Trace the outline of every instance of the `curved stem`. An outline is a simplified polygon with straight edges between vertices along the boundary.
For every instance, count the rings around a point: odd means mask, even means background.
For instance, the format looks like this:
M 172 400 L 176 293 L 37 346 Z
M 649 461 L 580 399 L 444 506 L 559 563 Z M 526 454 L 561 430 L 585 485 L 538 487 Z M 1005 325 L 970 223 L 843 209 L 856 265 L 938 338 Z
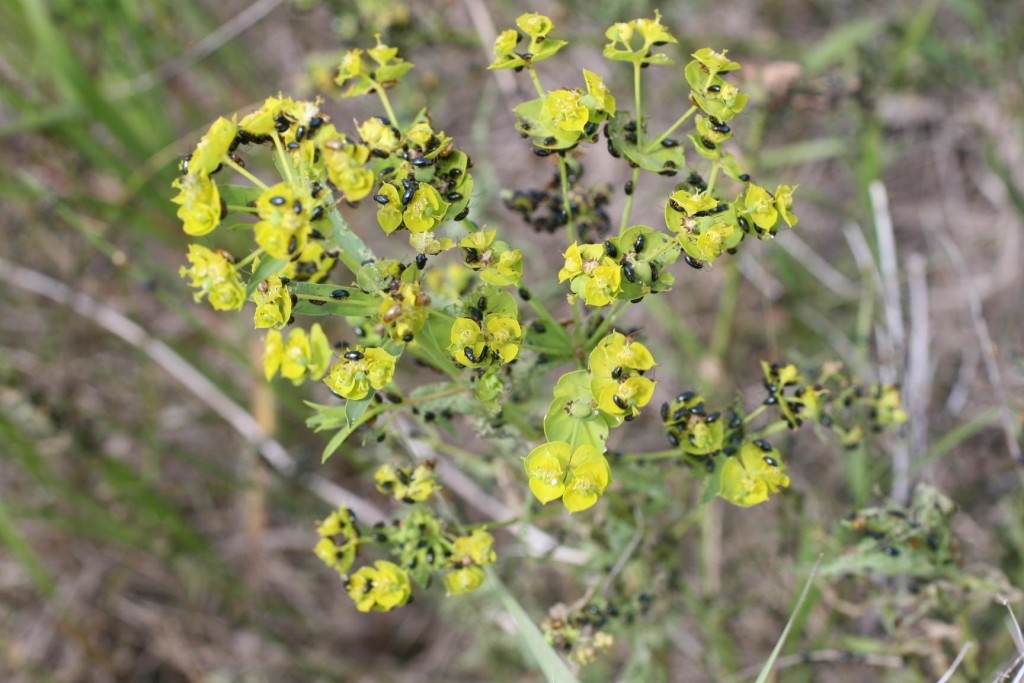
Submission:
M 532 81 L 538 94 L 538 96 L 542 98 L 545 97 L 545 91 L 541 83 L 538 75 L 535 68 L 531 66 L 528 70 Z
M 269 189 L 268 187 L 264 182 L 247 170 L 229 158 L 226 158 L 223 163 L 237 172 L 255 185 L 263 190 Z M 247 206 L 245 210 L 248 210 Z
M 678 119 L 663 133 L 654 140 L 647 146 L 647 151 L 654 149 L 666 139 L 676 130 L 691 116 L 697 111 L 697 106 L 690 106 L 692 107 L 688 110 Z
M 295 186 L 296 182 L 294 175 L 294 171 L 290 157 L 286 151 L 280 136 L 276 131 L 271 131 L 272 137 L 278 157 L 281 169 L 286 178 L 287 183 L 292 186 Z
M 389 99 L 384 88 L 379 84 L 375 83 L 373 87 L 379 98 L 387 116 L 393 126 L 401 131 L 401 127 L 393 110 Z

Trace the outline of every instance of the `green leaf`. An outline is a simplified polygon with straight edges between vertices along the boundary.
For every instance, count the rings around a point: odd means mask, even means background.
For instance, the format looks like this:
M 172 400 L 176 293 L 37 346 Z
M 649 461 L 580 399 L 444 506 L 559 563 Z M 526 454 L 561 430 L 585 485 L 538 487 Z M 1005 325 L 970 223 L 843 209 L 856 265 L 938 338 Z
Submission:
M 307 419 L 307 425 L 319 431 L 326 428 L 317 425 L 335 424 L 339 426 L 338 430 L 325 447 L 322 456 L 322 463 L 326 461 L 345 441 L 360 426 L 388 408 L 383 404 L 375 404 L 373 410 L 369 410 L 375 392 L 371 392 L 366 397 L 357 401 L 349 400 L 343 406 L 337 407 L 322 406 L 307 402 L 307 404 L 317 410 L 318 414 Z M 330 412 L 319 418 L 321 408 L 327 408 Z M 337 408 L 341 408 L 340 414 Z
M 300 300 L 293 310 L 296 315 L 308 315 L 313 316 L 334 315 L 360 317 L 370 317 L 377 314 L 380 306 L 380 299 L 373 295 L 368 294 L 354 287 L 339 287 L 333 284 L 321 284 L 292 281 L 287 286 L 289 291 L 302 296 L 313 296 L 327 303 L 318 305 L 306 300 Z M 339 299 L 332 298 L 331 293 L 340 289 L 348 292 L 348 297 Z
M 607 133 L 610 142 L 614 149 L 631 162 L 650 172 L 668 175 L 674 175 L 686 167 L 685 155 L 682 146 L 665 147 L 661 145 L 649 150 L 639 148 L 636 143 L 627 140 L 627 134 L 632 137 L 636 134 L 625 130 L 625 126 L 633 120 L 630 112 L 620 110 L 607 122 Z
M 257 268 L 253 271 L 246 288 L 246 296 L 250 297 L 258 285 L 269 277 L 273 276 L 284 268 L 289 262 L 287 258 L 268 258 L 261 259 Z
M 541 113 L 546 98 L 538 98 L 520 104 L 513 109 L 516 116 L 516 130 L 533 138 L 534 146 L 541 149 L 550 150 L 563 150 L 575 146 L 580 140 L 582 133 L 578 131 L 568 131 L 546 125 Z
M 489 586 L 496 593 L 515 624 L 521 638 L 520 643 L 537 664 L 548 683 L 579 683 L 562 659 L 546 641 L 543 635 L 519 603 L 498 578 L 496 573 L 490 567 L 485 567 Z
M 258 199 L 263 192 L 260 188 L 250 185 L 237 185 L 217 183 L 217 189 L 221 198 L 226 204 L 236 206 L 243 206 Z
M 603 453 L 606 449 L 606 443 L 610 429 L 616 422 L 614 417 L 606 415 L 597 409 L 595 400 L 591 391 L 589 373 L 583 370 L 564 374 L 555 385 L 554 398 L 544 418 L 544 433 L 548 441 L 564 441 L 569 443 L 572 451 L 585 444 L 593 446 Z

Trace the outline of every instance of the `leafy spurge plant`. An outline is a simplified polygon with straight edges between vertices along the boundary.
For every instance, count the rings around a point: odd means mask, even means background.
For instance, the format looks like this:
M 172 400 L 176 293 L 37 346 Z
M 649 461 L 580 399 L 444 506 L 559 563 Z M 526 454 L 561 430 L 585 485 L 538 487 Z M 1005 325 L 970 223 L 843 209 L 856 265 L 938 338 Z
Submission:
M 345 52 L 336 73 L 337 95 L 345 99 L 375 93 L 384 112 L 355 123 L 352 133 L 339 130 L 317 101 L 298 101 L 279 95 L 243 117 L 219 118 L 183 163 L 175 200 L 186 234 L 206 239 L 231 217 L 235 231 L 251 231 L 253 250 L 238 257 L 194 243 L 188 249 L 190 284 L 218 310 L 237 310 L 249 299 L 255 304 L 254 326 L 265 330 L 265 376 L 319 381 L 341 401 L 315 405 L 310 426 L 336 432 L 323 453 L 325 460 L 352 436 L 383 437 L 391 420 L 402 412 L 455 430 L 454 416 L 465 415 L 484 437 L 501 435 L 522 458 L 523 482 L 542 505 L 559 499 L 571 514 L 591 509 L 618 484 L 607 451 L 611 431 L 635 420 L 652 401 L 658 384 L 670 380 L 638 335 L 615 327 L 624 310 L 674 287 L 678 258 L 698 270 L 734 253 L 750 233 L 764 240 L 797 223 L 791 185 L 758 186 L 728 145 L 749 97 L 728 79 L 741 65 L 709 47 L 696 51 L 684 68 L 689 107 L 665 130 L 656 133 L 643 108 L 642 71 L 649 66 L 675 67 L 668 48 L 678 41 L 656 17 L 615 24 L 607 30 L 604 57 L 633 67 L 632 112 L 596 72 L 586 69 L 571 87 L 546 89 L 536 68 L 565 47 L 549 17 L 526 13 L 496 39 L 490 68 L 527 72 L 538 96 L 515 107 L 516 127 L 537 155 L 556 161 L 556 180 L 542 189 L 505 192 L 505 203 L 540 230 L 566 232 L 560 268 L 547 276 L 560 284 L 573 317 L 561 322 L 528 284 L 543 280 L 538 264 L 526 265 L 512 229 L 479 225 L 470 218 L 472 208 L 488 199 L 475 193 L 470 156 L 433 124 L 427 111 L 400 117 L 387 95 L 414 66 L 378 37 L 375 47 Z M 702 480 L 706 499 L 717 497 L 742 508 L 762 503 L 790 485 L 782 455 L 764 436 L 811 420 L 834 429 L 847 446 L 863 436 L 856 419 L 840 419 L 845 408 L 867 407 L 873 424 L 881 429 L 906 420 L 893 386 L 859 387 L 830 368 L 812 385 L 792 364 L 763 364 L 768 398 L 749 414 L 739 401 L 715 410 L 696 392 L 684 392 L 660 406 L 670 450 L 620 455 L 624 459 L 678 461 Z M 448 595 L 468 594 L 486 580 L 482 567 L 497 560 L 489 532 L 438 516 L 431 505 L 441 485 L 430 465 L 383 463 L 374 476 L 378 491 L 411 508 L 392 524 L 365 529 L 345 510 L 334 511 L 318 526 L 317 556 L 340 574 L 359 611 L 394 609 L 440 573 Z M 616 230 L 606 212 L 609 188 L 582 186 L 581 149 L 604 138 L 606 151 L 629 167 L 624 211 Z M 638 184 L 682 175 L 685 179 L 664 190 L 664 229 L 629 221 Z M 560 371 L 540 432 L 522 397 L 552 368 Z M 241 151 L 269 149 L 277 175 L 269 183 L 241 162 Z M 444 381 L 412 387 L 409 358 L 442 373 Z M 330 319 L 345 319 L 359 343 L 329 343 Z M 363 239 L 378 228 L 395 245 L 393 257 L 380 257 Z M 392 557 L 351 571 L 366 545 L 376 545 Z M 362 200 L 374 207 L 377 226 L 368 225 L 353 208 Z M 213 177 L 226 169 L 250 183 L 235 186 Z M 755 429 L 755 420 L 774 408 L 780 419 Z M 611 640 L 594 635 L 587 651 L 606 649 Z M 692 117 L 693 132 L 683 139 L 672 136 Z M 296 322 L 310 316 L 325 319 L 306 330 Z

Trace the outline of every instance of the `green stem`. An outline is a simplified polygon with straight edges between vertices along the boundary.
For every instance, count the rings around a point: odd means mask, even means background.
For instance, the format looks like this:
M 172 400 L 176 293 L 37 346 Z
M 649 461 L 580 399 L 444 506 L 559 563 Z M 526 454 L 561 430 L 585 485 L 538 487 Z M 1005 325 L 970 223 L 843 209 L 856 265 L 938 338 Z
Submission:
M 634 94 L 636 117 L 637 127 L 636 132 L 637 140 L 636 145 L 638 149 L 642 149 L 643 138 L 642 109 L 641 86 L 641 67 L 639 62 L 634 62 Z
M 627 197 L 620 223 L 619 234 L 621 235 L 627 228 L 637 188 L 638 181 L 640 176 L 640 166 L 633 169 L 631 179 L 632 191 Z
M 393 110 L 389 99 L 384 88 L 380 84 L 374 83 L 373 89 L 377 94 L 379 98 L 387 116 L 394 127 L 401 131 L 402 130 L 400 126 Z
M 744 421 L 743 419 L 744 424 L 748 424 L 752 422 L 759 416 L 768 409 L 768 406 L 761 404 L 756 408 L 745 416 Z
M 613 324 L 615 320 L 631 303 L 627 301 L 619 301 L 614 304 L 598 327 L 594 331 L 588 339 L 584 350 L 592 348 L 597 342 Z
M 227 205 L 227 210 L 230 212 L 238 212 L 255 214 L 259 212 L 255 207 L 251 207 L 246 205 L 231 205 Z
M 538 75 L 535 69 L 531 66 L 528 70 L 529 74 L 537 92 L 539 97 L 544 98 L 545 96 L 545 91 L 541 83 Z
M 289 156 L 284 147 L 279 134 L 275 131 L 271 131 L 272 138 L 275 146 L 282 172 L 285 174 L 288 185 L 294 187 L 296 183 L 294 175 L 294 170 Z
M 691 116 L 697 111 L 697 106 L 690 106 L 692 107 L 681 116 L 663 133 L 648 145 L 645 151 L 650 151 L 655 149 L 687 120 Z
M 726 260 L 726 279 L 720 298 L 710 345 L 712 356 L 720 361 L 724 360 L 731 337 L 732 328 L 737 307 L 740 276 L 735 259 Z
M 570 245 L 577 241 L 577 237 L 572 215 L 570 191 L 569 186 L 567 165 L 564 156 L 559 155 L 559 172 L 561 184 L 563 207 L 566 215 L 568 239 Z
M 227 166 L 231 168 L 247 179 L 255 185 L 264 191 L 268 189 L 268 187 L 264 182 L 244 168 L 229 158 L 226 158 L 224 162 Z
M 622 459 L 646 461 L 669 459 L 685 456 L 679 448 L 658 451 L 630 454 L 622 454 Z
M 257 258 L 263 255 L 266 252 L 261 248 L 256 250 L 248 255 L 242 260 L 235 264 L 235 269 L 237 270 L 242 268 Z
M 714 188 L 714 187 L 720 167 L 721 167 L 720 162 L 714 161 L 710 177 L 708 181 L 708 188 L 705 192 L 710 195 Z

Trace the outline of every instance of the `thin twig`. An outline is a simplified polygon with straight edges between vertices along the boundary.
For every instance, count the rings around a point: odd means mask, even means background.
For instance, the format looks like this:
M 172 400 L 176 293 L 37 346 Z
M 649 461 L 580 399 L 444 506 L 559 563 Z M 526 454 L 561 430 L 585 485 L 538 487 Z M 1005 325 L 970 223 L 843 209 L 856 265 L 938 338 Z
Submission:
M 284 0 L 258 0 L 230 19 L 190 48 L 181 56 L 160 66 L 159 68 L 148 71 L 129 80 L 115 83 L 108 90 L 108 94 L 115 99 L 127 98 L 149 90 L 177 75 L 208 56 L 259 22 L 278 6 Z
M 903 667 L 905 663 L 902 657 L 894 655 L 852 653 L 852 652 L 834 649 L 809 651 L 780 657 L 776 660 L 774 670 L 778 670 L 811 663 L 853 663 L 884 668 L 898 669 Z M 751 678 L 760 671 L 762 664 L 755 664 L 740 671 L 726 679 L 727 683 L 738 683 Z
M 963 645 L 958 654 L 946 672 L 936 683 L 947 683 L 966 655 L 967 653 L 973 646 L 973 642 L 968 642 Z
M 43 273 L 16 265 L 0 257 L 0 279 L 10 285 L 42 296 L 68 307 L 144 353 L 230 425 L 239 435 L 253 446 L 270 466 L 281 476 L 293 477 L 298 469 L 295 461 L 281 443 L 269 436 L 253 415 L 236 403 L 215 384 L 166 344 L 152 336 L 136 323 L 89 295 L 82 293 Z M 371 524 L 386 518 L 378 508 L 347 490 L 315 474 L 302 477 L 302 482 L 326 502 L 335 507 L 342 506 L 351 508 L 359 518 Z
M 802 266 L 825 286 L 838 296 L 845 299 L 854 299 L 858 297 L 860 292 L 860 287 L 833 266 L 797 235 L 796 231 L 785 231 L 776 241 L 777 245 L 793 257 Z
M 481 45 L 487 59 L 492 58 L 488 47 L 493 45 L 497 34 L 492 18 L 482 0 L 464 0 L 464 5 L 475 30 L 479 36 Z M 512 74 L 506 69 L 495 69 L 493 74 L 499 90 L 509 106 L 513 106 L 517 89 L 516 81 Z
M 499 520 L 515 517 L 516 513 L 503 503 L 487 494 L 477 483 L 467 476 L 445 456 L 441 454 L 426 440 L 413 435 L 409 422 L 404 416 L 400 416 L 392 422 L 389 433 L 398 439 L 409 454 L 418 460 L 434 460 L 437 476 L 449 490 L 490 519 Z M 568 564 L 583 565 L 589 560 L 589 555 L 583 551 L 562 545 L 553 537 L 532 524 L 519 523 L 509 526 L 510 531 L 521 533 L 530 552 L 536 555 L 550 554 L 554 560 Z
M 645 527 L 643 514 L 639 506 L 634 507 L 634 517 L 636 524 L 635 532 L 609 572 L 605 580 L 601 590 L 601 596 L 606 598 L 611 587 L 616 577 L 621 573 L 629 559 L 635 551 L 643 537 Z
M 927 452 L 928 408 L 931 389 L 931 368 L 930 353 L 929 300 L 924 257 L 915 251 L 907 259 L 908 294 L 910 318 L 907 359 L 904 380 L 904 397 L 909 415 L 909 443 L 915 457 Z M 894 450 L 892 497 L 897 504 L 904 505 L 909 501 L 910 490 L 908 453 L 906 448 Z
M 878 248 L 878 260 L 883 286 L 883 299 L 886 323 L 892 342 L 893 354 L 889 361 L 892 365 L 892 378 L 882 378 L 886 381 L 894 381 L 898 373 L 898 363 L 902 359 L 905 337 L 899 282 L 899 274 L 893 224 L 889 208 L 888 197 L 884 184 L 876 179 L 868 187 L 873 212 Z
M 939 233 L 938 239 L 954 266 L 961 280 L 962 290 L 966 297 L 968 308 L 979 344 L 989 381 L 995 393 L 1002 416 L 1002 423 L 1008 451 L 1017 467 L 1018 474 L 1024 481 L 1024 474 L 1021 470 L 1022 460 L 1021 448 L 1017 438 L 1013 415 L 1009 407 L 1008 397 L 999 367 L 995 357 L 994 344 L 985 319 L 980 300 L 974 286 L 970 271 L 957 245 L 945 234 Z

